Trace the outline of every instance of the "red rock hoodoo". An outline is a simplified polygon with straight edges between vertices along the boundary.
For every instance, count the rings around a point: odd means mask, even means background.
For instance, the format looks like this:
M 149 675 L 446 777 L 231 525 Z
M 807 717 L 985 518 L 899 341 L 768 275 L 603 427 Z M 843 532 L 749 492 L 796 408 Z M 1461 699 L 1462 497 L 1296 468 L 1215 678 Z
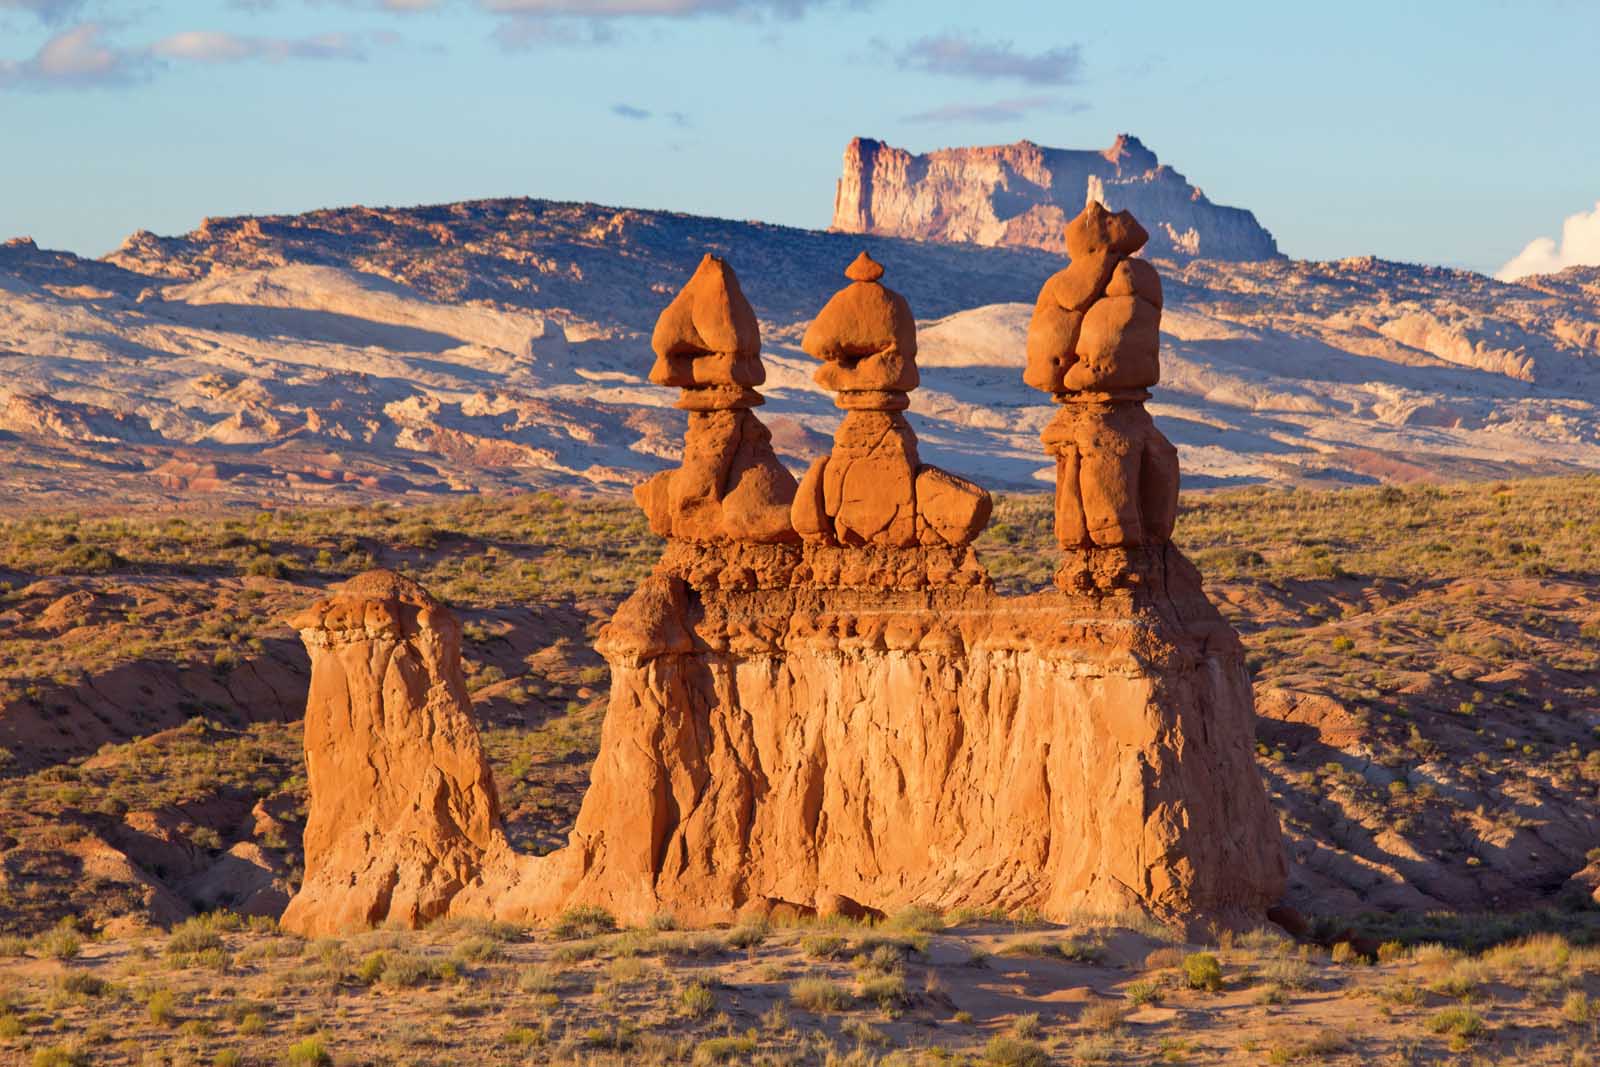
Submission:
M 1159 280 L 1132 255 L 1144 237 L 1135 221 L 1091 207 L 1072 226 L 1079 258 L 1045 287 L 1030 344 L 1029 380 L 1064 399 L 1060 438 L 1063 562 L 1056 587 L 1022 597 L 998 596 L 970 543 L 990 514 L 987 492 L 920 462 L 904 408 L 917 379 L 915 323 L 904 299 L 881 284 L 883 268 L 863 255 L 807 332 L 803 347 L 824 362 L 816 377 L 846 410 L 832 450 L 795 486 L 771 471 L 732 509 L 735 463 L 693 474 L 694 493 L 675 489 L 698 458 L 730 450 L 686 448 L 685 463 L 638 494 L 669 545 L 654 572 L 619 609 L 598 642 L 612 669 L 610 703 L 590 784 L 567 847 L 543 857 L 513 855 L 493 829 L 492 793 L 474 740 L 433 757 L 478 820 L 377 819 L 356 802 L 340 810 L 352 826 L 394 826 L 356 856 L 368 870 L 386 847 L 453 857 L 427 885 L 457 887 L 450 914 L 539 920 L 575 904 L 602 905 L 630 923 L 667 911 L 685 923 L 727 922 L 744 913 L 886 913 L 905 906 L 1034 908 L 1049 916 L 1136 909 L 1189 926 L 1258 924 L 1285 887 L 1283 847 L 1253 760 L 1254 709 L 1241 643 L 1203 595 L 1198 573 L 1169 542 L 1177 468 L 1141 403 L 1155 377 Z M 757 442 L 744 469 L 770 471 L 749 396 L 762 379 L 754 320 L 728 267 L 709 257 L 657 325 L 655 381 L 684 388 L 690 410 L 738 418 L 737 441 Z M 322 867 L 292 908 L 298 929 L 374 920 L 377 909 L 341 902 Z M 313 709 L 321 709 L 349 664 L 314 645 Z M 321 790 L 343 787 L 314 776 L 313 825 L 328 832 Z M 432 896 L 425 907 L 387 908 L 388 919 L 420 920 L 440 909 Z M 428 778 L 428 769 L 404 765 L 405 789 Z M 418 702 L 426 685 L 384 690 Z M 358 733 L 376 728 L 371 717 L 347 722 Z M 419 738 L 381 743 L 421 752 Z M 376 744 L 364 733 L 349 740 L 361 752 Z M 733 510 L 762 520 L 727 522 Z
M 305 879 L 280 920 L 283 928 L 312 936 L 387 924 L 416 926 L 446 914 L 459 891 L 480 877 L 485 854 L 505 848 L 494 782 L 473 724 L 460 662 L 460 627 L 456 619 L 413 581 L 382 569 L 362 574 L 294 620 L 313 661 L 305 721 L 305 746 L 311 803 L 304 837 Z

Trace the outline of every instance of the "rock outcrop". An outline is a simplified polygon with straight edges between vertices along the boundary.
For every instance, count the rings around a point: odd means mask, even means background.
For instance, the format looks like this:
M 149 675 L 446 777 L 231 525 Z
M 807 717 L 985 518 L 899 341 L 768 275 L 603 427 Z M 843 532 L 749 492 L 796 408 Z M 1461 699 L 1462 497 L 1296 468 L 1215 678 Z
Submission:
M 668 547 L 653 573 L 618 610 L 596 644 L 612 668 L 610 702 L 590 783 L 567 847 L 542 857 L 512 854 L 496 827 L 493 791 L 460 700 L 453 625 L 419 590 L 354 586 L 305 621 L 315 660 L 308 733 L 313 795 L 307 882 L 287 917 L 293 929 L 320 930 L 382 920 L 415 924 L 440 913 L 537 921 L 579 904 L 603 906 L 628 923 L 668 911 L 684 923 L 727 922 L 747 913 L 880 915 L 910 905 L 1038 910 L 1049 916 L 1139 910 L 1191 928 L 1257 925 L 1284 889 L 1283 846 L 1254 764 L 1251 686 L 1240 642 L 1202 593 L 1199 575 L 1151 521 L 1110 541 L 1072 541 L 1058 587 L 1022 597 L 998 596 L 969 542 L 988 514 L 984 491 L 918 463 L 904 396 L 916 383 L 914 325 L 904 299 L 881 285 L 882 267 L 862 255 L 804 339 L 847 414 L 832 452 L 803 481 L 792 508 L 800 538 L 714 531 L 670 517 Z M 727 268 L 709 260 L 657 329 L 660 381 L 738 395 L 760 376 Z M 1150 299 L 1149 278 L 1128 263 L 1143 234 L 1128 218 L 1090 211 L 1074 225 L 1108 279 L 1127 275 L 1130 300 Z M 678 344 L 716 368 L 714 379 L 670 362 Z M 1086 315 L 1106 299 L 1100 279 L 1086 289 Z M 1109 342 L 1106 373 L 1118 374 L 1124 347 Z M 1045 318 L 1081 312 L 1062 304 L 1060 283 Z M 350 778 L 330 779 L 329 760 L 351 763 Z M 329 730 L 349 733 L 347 757 Z M 844 430 L 866 418 L 872 432 Z
M 305 744 L 310 805 L 304 838 L 305 878 L 280 920 L 285 929 L 312 936 L 387 924 L 415 927 L 446 914 L 459 891 L 479 878 L 486 853 L 505 849 L 492 773 L 473 725 L 460 660 L 461 631 L 457 619 L 414 582 L 386 570 L 365 572 L 294 620 L 313 662 L 305 720 Z
M 1168 543 L 1177 514 L 1179 475 L 1176 449 L 1155 426 L 1143 404 L 1159 380 L 1159 336 L 1162 301 L 1161 281 L 1149 262 L 1131 257 L 1147 242 L 1147 232 L 1127 211 L 1113 214 L 1092 200 L 1064 231 L 1072 262 L 1040 288 L 1028 334 L 1025 383 L 1050 394 L 1063 407 L 1040 436 L 1057 463 L 1056 534 L 1063 549 L 1124 549 Z
M 1022 141 L 1012 145 L 945 149 L 917 156 L 872 139 L 854 138 L 845 150 L 842 176 L 836 187 L 833 231 L 982 244 L 1028 246 L 1064 252 L 1062 227 L 1089 199 L 1139 214 L 1153 229 L 1152 251 L 1163 257 L 1261 261 L 1280 257 L 1274 240 L 1248 210 L 1217 205 L 1133 137 L 1124 133 L 1105 151 L 1056 149 Z

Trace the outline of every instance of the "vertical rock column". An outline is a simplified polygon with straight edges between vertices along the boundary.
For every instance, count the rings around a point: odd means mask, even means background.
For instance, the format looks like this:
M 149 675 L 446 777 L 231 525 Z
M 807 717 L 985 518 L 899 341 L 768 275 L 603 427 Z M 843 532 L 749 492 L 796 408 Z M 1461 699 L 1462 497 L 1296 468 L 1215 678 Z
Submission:
M 1041 436 L 1057 463 L 1055 528 L 1064 550 L 1127 549 L 1162 544 L 1169 541 L 1176 516 L 1179 475 L 1176 450 L 1155 426 L 1145 408 L 1149 388 L 1159 381 L 1159 335 L 1162 294 L 1159 276 L 1149 262 L 1131 257 L 1147 240 L 1146 232 L 1128 212 L 1113 214 L 1093 200 L 1065 229 L 1072 263 L 1046 281 L 1039 294 L 1028 333 L 1025 383 L 1051 394 L 1062 408 Z
M 474 727 L 460 663 L 460 623 L 416 583 L 386 570 L 361 574 L 293 621 L 311 655 L 312 673 L 304 723 L 310 807 L 305 835 L 305 879 L 280 920 L 283 928 L 311 937 L 391 924 L 414 928 L 447 913 L 456 893 L 479 877 L 486 855 L 507 850 L 492 774 Z

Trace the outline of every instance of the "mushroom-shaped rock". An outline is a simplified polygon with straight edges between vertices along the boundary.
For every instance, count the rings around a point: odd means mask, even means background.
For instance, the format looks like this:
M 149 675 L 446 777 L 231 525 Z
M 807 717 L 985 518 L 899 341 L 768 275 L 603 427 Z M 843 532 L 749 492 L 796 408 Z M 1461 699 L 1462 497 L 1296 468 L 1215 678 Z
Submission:
M 305 747 L 310 804 L 304 839 L 306 878 L 281 919 L 283 928 L 312 937 L 386 924 L 415 927 L 446 914 L 454 896 L 479 875 L 486 853 L 506 846 L 491 771 L 474 727 L 460 661 L 461 628 L 454 615 L 414 582 L 384 569 L 361 574 L 293 620 L 310 654 L 312 670 L 305 720 Z
M 825 364 L 813 376 L 824 388 L 840 393 L 906 392 L 918 386 L 915 319 L 905 298 L 880 283 L 885 269 L 863 250 L 844 272 L 851 283 L 832 297 L 808 327 L 802 339 L 802 349 Z M 878 408 L 889 410 L 892 402 Z M 852 406 L 846 400 L 840 406 Z
M 691 390 L 714 389 L 714 396 L 682 401 L 682 406 L 694 408 L 752 406 L 762 401 L 750 389 L 765 382 L 765 372 L 759 358 L 760 342 L 758 321 L 740 287 L 732 268 L 723 260 L 706 253 L 689 282 L 658 317 L 651 344 L 657 358 L 649 376 L 652 383 Z
M 678 406 L 690 410 L 682 466 L 658 474 L 635 488 L 635 498 L 648 517 L 652 530 L 665 537 L 696 541 L 784 542 L 797 539 L 788 519 L 796 482 L 772 450 L 770 432 L 748 408 L 763 402 L 753 386 L 764 381 L 758 323 L 731 267 L 721 259 L 706 254 L 691 279 L 660 315 L 651 341 L 657 357 L 650 380 L 684 389 Z

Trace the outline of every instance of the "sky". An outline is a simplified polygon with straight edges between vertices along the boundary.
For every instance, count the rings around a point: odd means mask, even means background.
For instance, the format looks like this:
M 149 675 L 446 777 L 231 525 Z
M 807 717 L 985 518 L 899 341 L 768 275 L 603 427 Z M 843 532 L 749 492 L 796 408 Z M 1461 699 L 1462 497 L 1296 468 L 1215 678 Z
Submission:
M 954 0 L 0 0 L 0 238 L 29 234 L 42 245 L 100 256 L 138 229 L 181 234 L 208 216 L 282 213 L 353 204 L 404 205 L 496 196 L 532 196 L 826 227 L 844 145 L 860 134 L 912 150 L 1030 140 L 1059 147 L 1098 148 L 1129 131 L 1219 203 L 1250 208 L 1292 257 L 1323 259 L 1365 255 L 1494 271 L 1600 261 L 1600 5 L 1584 0 L 1294 3 L 1058 3 Z

